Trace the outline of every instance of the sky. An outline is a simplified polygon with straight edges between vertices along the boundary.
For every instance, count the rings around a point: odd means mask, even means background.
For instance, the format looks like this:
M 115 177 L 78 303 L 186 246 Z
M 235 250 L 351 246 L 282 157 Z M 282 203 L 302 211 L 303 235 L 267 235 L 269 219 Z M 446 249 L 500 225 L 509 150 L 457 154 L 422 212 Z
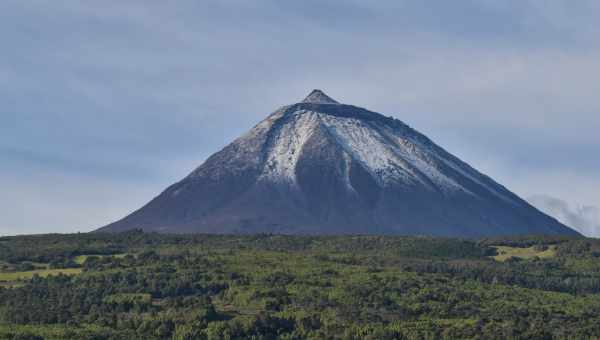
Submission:
M 139 1 L 107 0 L 101 1 L 5 0 L 0 2 L 0 222 L 0 235 L 59 232 L 86 232 L 112 222 L 137 209 L 280 106 L 299 101 L 314 88 L 320 88 L 335 99 L 398 118 L 546 212 L 590 236 L 600 236 L 600 24 L 600 2 L 593 0 L 328 1 L 246 1 L 218 0 Z

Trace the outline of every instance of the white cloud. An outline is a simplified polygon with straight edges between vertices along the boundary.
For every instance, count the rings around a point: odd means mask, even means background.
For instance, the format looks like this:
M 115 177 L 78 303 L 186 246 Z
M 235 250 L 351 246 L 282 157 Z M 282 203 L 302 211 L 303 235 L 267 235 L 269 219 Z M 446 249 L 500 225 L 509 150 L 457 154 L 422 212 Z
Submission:
M 557 198 L 546 195 L 537 195 L 529 197 L 529 202 L 542 211 L 554 217 L 563 223 L 577 230 L 583 234 L 590 237 L 600 237 L 600 208 L 595 206 L 577 205 L 572 204 Z

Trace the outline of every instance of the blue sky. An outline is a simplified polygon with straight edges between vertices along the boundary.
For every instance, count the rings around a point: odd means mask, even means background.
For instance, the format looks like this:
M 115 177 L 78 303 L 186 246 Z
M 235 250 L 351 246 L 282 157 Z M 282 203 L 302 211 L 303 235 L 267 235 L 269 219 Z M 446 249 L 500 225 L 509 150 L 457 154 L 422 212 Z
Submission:
M 401 119 L 475 167 L 567 223 L 575 224 L 588 235 L 600 235 L 600 133 L 600 24 L 600 1 L 521 0 L 437 1 L 180 1 L 81 1 L 3 0 L 0 4 L 0 186 L 0 234 L 88 231 L 117 219 L 140 206 L 281 105 L 298 101 L 314 88 L 320 88 L 339 101 L 362 106 Z

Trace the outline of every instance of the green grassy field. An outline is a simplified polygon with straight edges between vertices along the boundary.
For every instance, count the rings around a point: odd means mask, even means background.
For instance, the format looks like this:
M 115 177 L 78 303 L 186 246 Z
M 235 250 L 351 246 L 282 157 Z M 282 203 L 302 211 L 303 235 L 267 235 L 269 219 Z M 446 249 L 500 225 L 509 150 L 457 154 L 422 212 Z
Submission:
M 546 249 L 542 250 L 538 249 L 534 246 L 525 248 L 521 247 L 499 246 L 493 246 L 497 251 L 498 255 L 492 257 L 497 261 L 503 262 L 512 257 L 523 259 L 532 259 L 536 257 L 542 259 L 551 258 L 556 256 L 556 245 L 549 245 Z
M 57 275 L 61 274 L 68 275 L 74 275 L 78 274 L 82 272 L 82 268 L 69 268 L 65 269 L 43 269 L 30 271 L 18 272 L 0 272 L 0 281 L 9 282 L 13 282 L 23 280 L 28 280 L 32 278 L 36 275 L 43 277 L 47 277 L 53 275 Z
M 86 260 L 90 257 L 100 257 L 98 258 L 106 257 L 119 258 L 123 258 L 129 254 L 115 254 L 113 255 L 80 255 L 75 257 L 74 260 L 77 263 L 81 265 L 85 263 Z
M 0 271 L 0 286 L 7 287 L 15 287 L 20 285 L 24 282 L 31 279 L 35 276 L 44 277 L 60 275 L 60 274 L 67 275 L 75 275 L 79 274 L 84 270 L 81 268 L 50 269 L 48 263 L 40 263 L 30 262 L 38 269 L 26 271 Z M 113 255 L 82 255 L 74 257 L 74 262 L 82 266 L 88 258 L 93 256 L 101 258 L 104 257 L 119 258 L 123 258 L 128 254 L 117 254 Z

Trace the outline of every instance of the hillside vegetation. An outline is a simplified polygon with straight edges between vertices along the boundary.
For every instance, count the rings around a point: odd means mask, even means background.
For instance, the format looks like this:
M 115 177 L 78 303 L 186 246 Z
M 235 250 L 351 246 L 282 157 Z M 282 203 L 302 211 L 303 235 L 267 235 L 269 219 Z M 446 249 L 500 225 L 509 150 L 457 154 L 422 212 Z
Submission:
M 267 235 L 239 236 L 198 235 L 163 235 L 134 231 L 115 235 L 99 234 L 47 235 L 0 238 L 0 338 L 18 339 L 388 339 L 459 338 L 463 339 L 506 338 L 540 339 L 600 337 L 600 241 L 582 238 L 532 237 L 467 240 L 421 237 L 329 236 L 323 237 Z

